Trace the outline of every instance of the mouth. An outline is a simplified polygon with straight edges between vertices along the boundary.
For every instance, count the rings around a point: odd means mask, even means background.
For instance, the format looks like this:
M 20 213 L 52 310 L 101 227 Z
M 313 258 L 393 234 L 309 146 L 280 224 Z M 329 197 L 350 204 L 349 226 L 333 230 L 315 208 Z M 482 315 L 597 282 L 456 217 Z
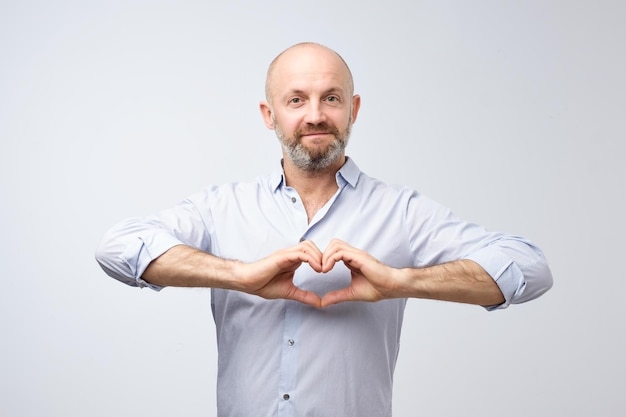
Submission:
M 330 132 L 325 132 L 325 131 L 323 132 L 307 132 L 300 135 L 303 137 L 310 137 L 325 136 L 331 134 Z

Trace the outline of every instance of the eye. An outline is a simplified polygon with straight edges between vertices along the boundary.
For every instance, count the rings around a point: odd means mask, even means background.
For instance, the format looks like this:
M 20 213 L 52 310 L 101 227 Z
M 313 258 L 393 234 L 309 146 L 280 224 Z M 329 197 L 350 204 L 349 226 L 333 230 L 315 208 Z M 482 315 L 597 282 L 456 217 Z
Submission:
M 300 104 L 302 102 L 301 98 L 298 97 L 294 97 L 289 100 L 290 105 L 291 104 Z
M 339 97 L 334 95 L 333 95 L 326 97 L 326 101 L 333 103 L 338 102 L 340 101 Z

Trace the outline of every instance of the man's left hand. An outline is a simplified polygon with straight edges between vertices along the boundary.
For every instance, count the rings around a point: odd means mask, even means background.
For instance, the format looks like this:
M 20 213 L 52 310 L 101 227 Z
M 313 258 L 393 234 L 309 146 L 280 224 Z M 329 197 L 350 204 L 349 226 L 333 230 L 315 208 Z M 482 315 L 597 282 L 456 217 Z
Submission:
M 398 283 L 396 277 L 398 270 L 382 263 L 366 252 L 351 246 L 345 242 L 338 239 L 333 239 L 325 250 L 322 256 L 322 272 L 327 272 L 333 269 L 335 263 L 342 261 L 351 272 L 351 284 L 344 288 L 330 292 L 324 295 L 321 301 L 322 307 L 347 301 L 377 301 L 388 298 L 394 298 Z

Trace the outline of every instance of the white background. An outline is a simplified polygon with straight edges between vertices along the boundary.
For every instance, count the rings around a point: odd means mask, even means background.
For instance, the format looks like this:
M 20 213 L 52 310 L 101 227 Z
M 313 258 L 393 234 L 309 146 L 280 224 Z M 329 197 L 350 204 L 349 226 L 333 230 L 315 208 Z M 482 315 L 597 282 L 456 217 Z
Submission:
M 148 214 L 171 205 L 208 184 L 250 179 L 273 169 L 281 153 L 273 132 L 264 128 L 258 109 L 267 65 L 276 54 L 293 43 L 310 40 L 324 43 L 340 52 L 351 66 L 363 104 L 347 151 L 364 171 L 389 182 L 409 185 L 453 208 L 457 214 L 495 229 L 528 236 L 546 251 L 556 281 L 553 290 L 534 302 L 490 314 L 478 307 L 423 300 L 409 301 L 395 383 L 395 416 L 569 416 L 622 415 L 626 412 L 624 272 L 624 154 L 626 94 L 624 51 L 626 7 L 619 1 L 319 1 L 315 2 L 241 1 L 0 1 L 0 416 L 215 416 L 216 342 L 207 290 L 167 289 L 159 293 L 130 288 L 105 276 L 92 257 L 104 230 L 125 217 Z

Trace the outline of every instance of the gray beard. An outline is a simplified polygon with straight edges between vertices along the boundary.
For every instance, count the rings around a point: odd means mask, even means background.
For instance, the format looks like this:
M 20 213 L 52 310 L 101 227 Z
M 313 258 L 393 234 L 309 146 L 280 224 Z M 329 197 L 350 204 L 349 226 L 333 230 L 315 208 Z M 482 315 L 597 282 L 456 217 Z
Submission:
M 287 139 L 277 123 L 274 119 L 274 129 L 284 151 L 286 156 L 292 161 L 295 166 L 305 171 L 312 172 L 319 172 L 329 167 L 345 154 L 344 153 L 351 132 L 352 122 L 349 123 L 346 131 L 342 134 L 338 132 L 334 134 L 335 138 L 326 150 L 319 152 L 312 152 L 303 145 L 299 137 Z

